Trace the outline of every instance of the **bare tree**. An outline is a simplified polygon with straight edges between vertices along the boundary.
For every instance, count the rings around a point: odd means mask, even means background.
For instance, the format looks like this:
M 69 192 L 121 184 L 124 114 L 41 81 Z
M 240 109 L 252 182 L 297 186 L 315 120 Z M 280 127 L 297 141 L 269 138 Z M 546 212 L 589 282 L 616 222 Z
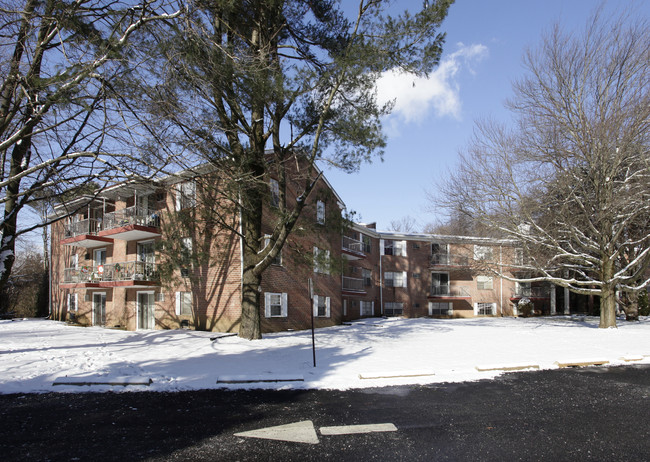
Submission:
M 417 221 L 413 217 L 409 216 L 405 216 L 400 219 L 396 220 L 391 220 L 389 227 L 389 230 L 393 231 L 400 232 L 408 233 L 417 232 Z
M 490 121 L 478 123 L 475 134 L 461 160 L 460 166 L 443 186 L 446 205 L 465 209 L 472 219 L 489 226 L 495 234 L 516 239 L 529 257 L 519 269 L 532 275 L 526 281 L 549 281 L 580 294 L 600 296 L 601 327 L 615 326 L 616 291 L 623 290 L 634 293 L 649 285 L 647 271 L 650 260 L 650 172 L 648 144 L 650 116 L 650 28 L 647 20 L 624 15 L 618 18 L 606 18 L 597 10 L 581 35 L 565 33 L 558 24 L 543 40 L 539 48 L 526 53 L 524 61 L 528 74 L 514 85 L 514 96 L 508 105 L 518 122 L 512 129 Z
M 64 1 L 10 0 L 0 3 L 0 171 L 0 203 L 4 212 L 0 222 L 0 290 L 9 279 L 15 257 L 15 238 L 40 226 L 47 226 L 48 221 L 19 225 L 19 217 L 24 207 L 45 198 L 46 192 L 56 194 L 68 188 L 91 181 L 100 187 L 132 174 L 149 173 L 149 165 L 143 164 L 141 156 L 132 155 L 122 147 L 117 150 L 112 135 L 125 123 L 124 114 L 114 90 L 126 71 L 128 41 L 133 34 L 151 21 L 171 18 L 179 13 L 165 13 L 165 3 L 159 0 L 135 2 L 99 2 L 92 0 Z

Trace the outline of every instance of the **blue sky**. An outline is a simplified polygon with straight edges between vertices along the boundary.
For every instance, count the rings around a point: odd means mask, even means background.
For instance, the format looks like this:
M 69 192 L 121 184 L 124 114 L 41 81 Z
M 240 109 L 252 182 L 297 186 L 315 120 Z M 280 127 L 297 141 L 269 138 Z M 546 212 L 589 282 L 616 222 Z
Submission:
M 476 119 L 489 117 L 506 122 L 510 114 L 503 108 L 504 101 L 511 96 L 511 83 L 525 74 L 521 58 L 528 47 L 535 48 L 541 41 L 542 35 L 558 21 L 566 31 L 580 32 L 600 2 L 595 0 L 455 0 L 442 27 L 447 36 L 440 66 L 427 81 L 415 80 L 411 76 L 392 77 L 378 88 L 379 96 L 396 98 L 396 105 L 392 115 L 383 122 L 388 143 L 383 162 L 377 160 L 352 174 L 325 168 L 325 175 L 351 211 L 356 211 L 358 221 L 376 222 L 380 230 L 389 229 L 391 221 L 410 215 L 417 223 L 417 231 L 437 218 L 436 214 L 427 210 L 426 190 L 436 193 L 436 181 L 454 167 L 460 149 L 468 144 Z M 650 12 L 650 0 L 610 0 L 603 5 L 607 14 L 614 14 L 631 5 L 635 13 L 647 16 Z M 421 6 L 421 0 L 395 2 L 404 8 Z

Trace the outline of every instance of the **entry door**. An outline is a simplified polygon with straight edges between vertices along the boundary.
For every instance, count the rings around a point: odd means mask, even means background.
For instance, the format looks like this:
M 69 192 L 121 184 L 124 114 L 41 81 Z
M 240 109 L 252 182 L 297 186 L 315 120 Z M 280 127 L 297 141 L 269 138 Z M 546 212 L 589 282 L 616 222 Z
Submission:
M 155 325 L 154 314 L 154 293 L 147 293 L 139 292 L 137 295 L 138 321 L 138 329 L 154 329 Z
M 106 321 L 106 294 L 102 293 L 93 293 L 93 324 L 97 326 L 104 326 Z

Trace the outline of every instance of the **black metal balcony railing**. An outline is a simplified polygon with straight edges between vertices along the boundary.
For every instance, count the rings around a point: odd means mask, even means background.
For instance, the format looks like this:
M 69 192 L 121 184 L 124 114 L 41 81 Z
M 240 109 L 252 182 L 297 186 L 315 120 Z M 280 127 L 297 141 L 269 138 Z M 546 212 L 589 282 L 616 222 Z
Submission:
M 343 290 L 362 292 L 364 291 L 364 279 L 362 278 L 342 277 L 342 286 Z
M 64 227 L 64 238 L 69 238 L 78 236 L 83 235 L 96 235 L 99 230 L 101 230 L 100 222 L 96 219 L 86 219 L 66 224 Z
M 467 256 L 451 254 L 432 254 L 430 261 L 431 265 L 438 266 L 469 266 L 469 259 Z
M 465 287 L 452 287 L 448 285 L 440 285 L 438 286 L 432 286 L 431 289 L 430 295 L 433 296 L 461 297 L 469 297 L 469 293 Z
M 81 266 L 77 268 L 66 268 L 64 271 L 64 283 L 88 283 L 112 281 L 158 281 L 159 277 L 157 271 L 155 263 L 134 261 L 122 262 L 100 265 L 90 266 Z
M 534 287 L 526 286 L 517 286 L 513 291 L 513 298 L 531 297 L 532 298 L 548 298 L 550 295 L 550 287 L 538 286 Z
M 151 227 L 160 227 L 160 217 L 158 212 L 144 207 L 131 206 L 126 208 L 104 214 L 102 229 L 110 229 L 132 225 L 137 225 Z

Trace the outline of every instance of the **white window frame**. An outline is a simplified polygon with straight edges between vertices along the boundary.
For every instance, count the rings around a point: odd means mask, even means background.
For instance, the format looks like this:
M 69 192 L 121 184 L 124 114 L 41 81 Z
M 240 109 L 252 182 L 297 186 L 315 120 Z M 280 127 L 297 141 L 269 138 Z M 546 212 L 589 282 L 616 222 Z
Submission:
M 270 195 L 270 205 L 274 207 L 279 207 L 280 205 L 279 182 L 275 179 L 271 178 L 269 181 Z
M 398 287 L 407 288 L 407 280 L 408 276 L 406 271 L 397 272 L 391 271 L 393 272 L 385 272 L 384 275 L 385 287 Z M 390 283 L 387 281 L 391 281 Z
M 326 297 L 317 295 L 314 295 L 313 300 L 313 313 L 314 317 L 325 318 L 329 318 L 331 315 L 331 306 L 330 297 Z M 319 312 L 320 304 L 322 301 L 325 309 L 325 314 L 320 316 Z
M 514 251 L 514 265 L 519 266 L 523 266 L 524 262 L 524 249 L 522 248 L 515 248 Z
M 177 291 L 175 294 L 175 314 L 178 316 L 191 316 L 194 310 L 192 292 L 186 291 Z M 189 296 L 189 309 L 190 313 L 183 313 L 183 299 L 187 296 Z
M 278 254 L 273 260 L 271 263 L 272 265 L 281 266 L 282 266 L 283 262 L 282 255 L 282 249 L 281 249 Z M 265 235 L 264 238 L 264 246 L 263 251 L 270 243 L 270 235 Z
M 474 315 L 477 316 L 492 316 L 496 315 L 496 302 L 476 302 L 474 305 Z M 488 313 L 480 313 L 481 310 L 486 308 L 489 306 L 491 309 L 491 313 L 487 314 Z
M 264 306 L 266 318 L 286 318 L 288 315 L 288 297 L 287 293 L 276 293 L 266 292 L 264 294 L 265 306 Z M 278 295 L 280 298 L 280 305 L 281 315 L 272 315 L 272 306 L 278 306 L 277 303 L 273 303 L 272 297 L 277 297 Z
M 325 204 L 322 200 L 318 200 L 316 204 L 316 220 L 318 224 L 325 224 Z
M 93 249 L 93 266 L 105 265 L 106 263 L 107 255 L 107 251 L 106 247 L 102 247 L 104 248 L 99 248 Z M 97 256 L 99 252 L 103 252 L 103 258 L 101 262 L 97 261 Z
M 360 316 L 373 316 L 374 314 L 374 301 L 366 301 L 362 300 L 361 302 L 360 300 Z M 365 311 L 369 309 L 369 313 Z
M 196 207 L 196 182 L 192 180 L 177 183 L 175 190 L 175 207 L 176 211 L 180 211 L 189 208 Z
M 453 316 L 453 302 L 431 302 L 431 300 L 428 304 L 428 310 L 429 316 L 439 315 L 443 315 Z M 434 308 L 439 312 L 434 314 Z M 448 306 L 446 310 L 444 310 L 444 305 Z M 444 313 L 440 311 L 445 311 Z
M 477 289 L 478 290 L 493 290 L 494 286 L 494 280 L 492 276 L 479 275 L 476 277 Z
M 382 239 L 380 241 L 380 255 L 404 256 L 405 258 L 407 255 L 407 240 L 394 240 L 390 239 L 386 240 Z M 388 249 L 390 249 L 390 253 L 387 253 Z
M 329 268 L 330 264 L 330 251 L 325 249 L 320 249 L 315 246 L 313 250 L 313 254 L 314 272 L 329 275 L 331 270 Z
M 76 293 L 69 293 L 68 296 L 68 311 L 71 312 L 75 312 L 75 314 L 78 310 L 78 294 Z
M 71 255 L 71 268 L 74 269 L 78 269 L 79 265 L 79 255 L 75 253 L 76 254 Z
M 384 314 L 387 316 L 399 316 L 403 315 L 403 302 L 384 302 Z M 399 310 L 399 314 L 395 314 L 395 310 Z M 387 314 L 390 309 L 392 312 L 391 314 Z
M 147 294 L 153 297 L 153 309 L 151 314 L 153 329 L 155 329 L 155 311 L 156 313 L 155 304 L 155 291 L 137 291 L 136 294 L 136 330 L 140 330 L 142 328 L 140 325 L 140 319 L 139 314 L 141 307 L 140 308 L 139 294 Z

